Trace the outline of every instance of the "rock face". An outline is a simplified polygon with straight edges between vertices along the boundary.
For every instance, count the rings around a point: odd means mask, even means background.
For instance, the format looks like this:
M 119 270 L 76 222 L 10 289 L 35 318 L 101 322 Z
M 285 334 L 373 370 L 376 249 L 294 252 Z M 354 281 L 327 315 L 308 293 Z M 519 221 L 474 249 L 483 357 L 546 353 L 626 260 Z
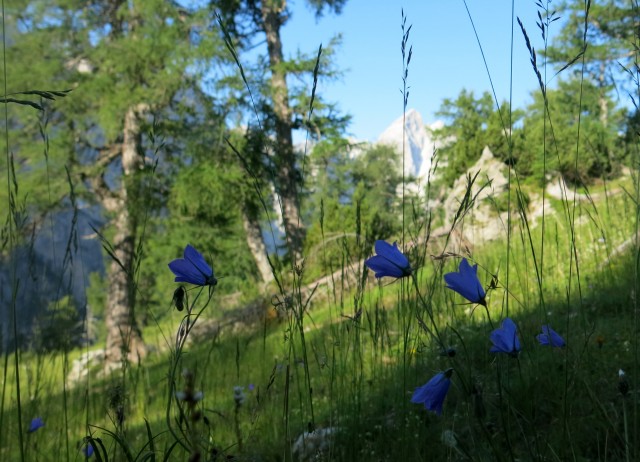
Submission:
M 98 368 L 103 362 L 105 358 L 105 352 L 104 348 L 99 350 L 88 351 L 82 354 L 79 358 L 74 360 L 67 376 L 67 386 L 71 388 L 80 383 L 86 381 L 90 370 Z
M 507 231 L 507 211 L 496 205 L 507 200 L 499 197 L 507 192 L 508 180 L 508 167 L 503 163 L 494 157 L 489 148 L 485 147 L 479 160 L 463 175 L 456 180 L 451 190 L 447 192 L 447 196 L 443 201 L 445 223 L 440 232 L 448 232 L 467 190 L 469 175 L 472 179 L 477 174 L 476 180 L 471 188 L 471 198 L 475 197 L 475 202 L 463 219 L 459 219 L 455 229 L 459 244 L 467 246 L 484 242 L 506 235 Z M 512 204 L 515 204 L 516 198 L 512 195 Z M 512 213 L 512 219 L 518 217 Z
M 477 174 L 476 179 L 471 189 L 471 197 L 476 199 L 463 218 L 457 221 L 450 244 L 453 248 L 447 249 L 456 251 L 500 237 L 506 237 L 508 216 L 507 207 L 508 167 L 502 162 L 494 157 L 489 148 L 485 147 L 480 158 L 465 174 L 458 178 L 451 189 L 446 191 L 439 200 L 431 201 L 429 207 L 443 209 L 444 225 L 433 231 L 434 235 L 446 235 L 449 230 L 467 190 L 469 175 L 472 179 Z M 447 140 L 435 142 L 430 135 L 431 130 L 442 126 L 442 122 L 436 122 L 431 126 L 425 125 L 420 114 L 412 109 L 407 111 L 404 121 L 402 116 L 395 120 L 379 137 L 377 143 L 391 146 L 399 153 L 403 152 L 404 139 L 404 159 L 405 173 L 413 177 L 418 181 L 407 185 L 410 190 L 420 193 L 420 188 L 413 188 L 427 181 L 434 153 Z M 531 222 L 541 215 L 541 201 L 538 195 L 530 194 L 527 215 Z M 520 219 L 517 210 L 517 199 L 514 192 L 511 197 L 512 222 Z
M 31 340 L 38 317 L 43 315 L 49 306 L 68 294 L 82 314 L 87 306 L 86 289 L 89 285 L 89 273 L 104 271 L 101 246 L 98 240 L 88 237 L 94 235 L 92 227 L 99 228 L 103 225 L 104 219 L 97 207 L 79 208 L 75 223 L 73 210 L 68 207 L 53 214 L 34 235 L 32 241 L 13 249 L 12 253 L 0 262 L 0 287 L 6 288 L 0 294 L 0 351 L 5 352 L 12 351 L 14 346 L 13 333 L 10 327 L 12 299 L 12 270 L 16 271 L 16 278 L 20 281 L 15 296 L 15 305 L 19 308 L 18 325 L 18 336 L 24 347 Z M 90 339 L 74 339 L 80 344 Z M 74 233 L 81 239 L 74 239 Z M 62 336 L 68 332 L 60 332 Z
M 415 109 L 411 109 L 406 112 L 404 136 L 404 153 L 405 173 L 420 179 L 426 179 L 430 169 L 433 155 L 436 148 L 436 143 L 432 140 L 420 114 Z M 382 144 L 390 145 L 399 153 L 403 153 L 403 117 L 399 116 L 379 137 L 377 143 Z
M 329 427 L 327 428 L 319 428 L 312 432 L 305 432 L 298 437 L 292 446 L 292 452 L 296 459 L 302 462 L 311 461 L 317 461 L 328 460 L 334 437 L 342 430 L 338 427 Z

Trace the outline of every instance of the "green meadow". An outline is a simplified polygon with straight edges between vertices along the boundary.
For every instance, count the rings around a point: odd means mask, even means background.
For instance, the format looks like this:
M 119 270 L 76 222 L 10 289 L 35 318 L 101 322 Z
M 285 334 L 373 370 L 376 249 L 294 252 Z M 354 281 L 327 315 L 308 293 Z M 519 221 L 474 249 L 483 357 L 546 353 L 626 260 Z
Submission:
M 2 168 L 6 173 L 0 259 L 2 266 L 0 460 L 5 461 L 618 461 L 640 461 L 640 301 L 640 159 L 638 155 L 638 51 L 637 6 L 613 2 L 565 2 L 557 14 L 546 1 L 539 4 L 539 31 L 513 30 L 527 38 L 525 52 L 541 82 L 529 108 L 512 108 L 489 93 L 479 96 L 465 91 L 440 106 L 445 126 L 430 133 L 439 143 L 428 178 L 419 181 L 404 172 L 401 153 L 388 146 L 351 146 L 346 134 L 347 119 L 336 115 L 317 87 L 318 79 L 332 77 L 331 49 L 280 62 L 271 39 L 287 2 L 215 2 L 203 7 L 162 1 L 46 2 L 23 0 L 3 9 L 5 119 Z M 602 54 L 625 48 L 628 53 L 617 69 L 632 102 L 628 107 L 613 101 L 614 85 L 597 81 L 589 71 L 608 64 Z M 403 61 L 401 87 L 405 115 L 411 104 L 411 18 L 402 14 L 399 54 Z M 475 266 L 483 295 L 475 296 L 475 276 L 461 277 L 458 289 L 444 279 L 458 272 L 463 258 Z M 269 48 L 258 62 L 250 62 L 253 35 L 266 38 Z M 339 13 L 344 1 L 307 2 L 320 13 Z M 290 136 L 296 123 L 312 140 L 299 153 Z M 226 70 L 207 91 L 194 83 L 212 77 L 206 65 Z M 477 166 L 486 145 L 499 172 Z M 563 345 L 539 340 L 547 326 L 562 337 Z M 207 263 L 193 263 L 183 251 L 190 243 Z M 280 242 L 275 248 L 257 247 L 261 232 Z M 44 57 L 34 68 L 14 58 L 27 55 Z M 44 245 L 54 261 L 49 267 L 36 258 Z M 547 70 L 561 76 L 552 88 L 542 79 Z M 398 250 L 381 252 L 379 241 L 398 242 Z M 189 277 L 176 283 L 175 260 Z M 515 334 L 505 334 L 505 318 L 516 324 Z M 286 77 L 294 75 L 305 83 L 288 87 Z M 384 266 L 376 278 L 371 258 Z M 78 279 L 85 299 L 74 299 Z

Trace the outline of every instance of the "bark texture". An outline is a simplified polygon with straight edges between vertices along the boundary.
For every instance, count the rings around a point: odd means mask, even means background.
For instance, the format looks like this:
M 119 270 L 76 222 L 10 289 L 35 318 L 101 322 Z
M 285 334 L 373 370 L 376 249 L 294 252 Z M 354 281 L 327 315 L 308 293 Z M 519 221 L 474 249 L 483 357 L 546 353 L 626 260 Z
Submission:
M 106 354 L 107 364 L 118 365 L 126 358 L 130 361 L 136 362 L 145 356 L 146 350 L 135 316 L 135 303 L 136 299 L 134 273 L 136 230 L 136 217 L 131 213 L 129 202 L 135 180 L 133 175 L 143 167 L 143 158 L 138 151 L 140 141 L 139 114 L 145 110 L 143 104 L 128 110 L 125 116 L 121 148 L 122 180 L 121 188 L 115 193 L 109 193 L 102 187 L 100 196 L 103 206 L 115 216 L 112 224 L 116 232 L 111 242 L 114 256 L 111 260 L 108 271 L 109 290 L 107 295 L 106 318 L 107 335 Z
M 608 124 L 609 112 L 608 101 L 606 95 L 607 90 L 606 77 L 605 73 L 606 71 L 606 64 L 604 60 L 600 64 L 600 71 L 598 79 L 600 91 L 599 100 L 599 105 L 600 109 L 599 120 L 605 128 Z
M 258 268 L 263 283 L 267 284 L 271 282 L 274 278 L 272 269 L 267 258 L 267 251 L 262 236 L 262 231 L 259 225 L 255 220 L 251 219 L 247 212 L 243 212 L 243 225 L 246 236 L 247 243 Z
M 275 159 L 276 167 L 276 190 L 281 202 L 283 221 L 290 253 L 294 264 L 301 261 L 305 230 L 300 219 L 298 193 L 298 187 L 300 180 L 296 165 L 295 153 L 293 149 L 291 111 L 289 104 L 289 94 L 286 80 L 287 74 L 284 67 L 280 30 L 285 20 L 286 0 L 262 0 L 261 9 L 263 27 L 266 37 L 271 75 L 271 87 L 276 137 Z

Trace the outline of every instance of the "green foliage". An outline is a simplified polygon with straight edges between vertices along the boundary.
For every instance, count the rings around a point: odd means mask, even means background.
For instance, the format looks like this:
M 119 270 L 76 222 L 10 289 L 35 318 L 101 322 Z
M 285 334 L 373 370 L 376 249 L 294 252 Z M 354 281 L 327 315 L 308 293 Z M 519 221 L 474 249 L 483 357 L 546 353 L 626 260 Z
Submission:
M 493 101 L 489 92 L 484 92 L 480 98 L 476 99 L 472 91 L 468 91 L 463 89 L 455 100 L 444 99 L 436 115 L 445 119 L 445 125 L 433 132 L 434 137 L 445 144 L 438 150 L 443 162 L 441 166 L 441 177 L 447 185 L 451 185 L 454 181 L 479 159 L 483 149 L 488 143 L 487 128 L 489 119 L 493 112 Z
M 163 0 L 100 2 L 24 0 L 9 5 L 8 14 L 19 19 L 20 26 L 12 29 L 7 59 L 7 84 L 10 92 L 44 88 L 74 89 L 66 97 L 43 102 L 44 112 L 25 106 L 11 105 L 9 151 L 15 152 L 16 182 L 20 187 L 16 200 L 23 200 L 36 228 L 45 221 L 40 216 L 69 205 L 69 181 L 73 182 L 78 199 L 84 205 L 101 205 L 108 222 L 102 233 L 113 243 L 116 238 L 135 243 L 133 262 L 123 262 L 130 281 L 137 281 L 132 289 L 139 303 L 138 319 L 145 319 L 144 306 L 152 305 L 157 292 L 155 276 L 138 272 L 139 265 L 151 256 L 145 248 L 153 239 L 149 235 L 167 226 L 167 205 L 170 201 L 172 186 L 182 165 L 194 163 L 192 153 L 214 148 L 219 153 L 225 142 L 221 135 L 225 117 L 213 109 L 213 97 L 202 92 L 201 79 L 211 63 L 225 61 L 221 56 L 225 51 L 216 29 L 209 27 L 208 9 L 203 6 L 185 9 Z M 109 221 L 127 211 L 130 219 L 116 229 Z M 132 147 L 136 152 L 125 166 L 123 153 Z M 104 300 L 97 300 L 96 312 L 100 313 L 105 307 Z M 182 247 L 194 237 L 180 236 Z M 163 257 L 176 255 L 173 249 Z M 239 235 L 237 226 L 231 235 Z M 113 288 L 102 285 L 107 292 Z
M 141 2 L 100 2 L 56 1 L 23 0 L 9 6 L 8 15 L 20 18 L 21 27 L 11 31 L 12 46 L 8 50 L 8 91 L 56 86 L 75 89 L 67 97 L 44 104 L 45 112 L 41 114 L 29 107 L 12 108 L 11 125 L 21 136 L 12 136 L 12 151 L 16 152 L 20 184 L 29 195 L 34 209 L 57 205 L 67 193 L 65 166 L 71 170 L 79 196 L 88 201 L 95 201 L 95 190 L 91 194 L 87 180 L 107 174 L 112 189 L 118 190 L 117 168 L 113 166 L 122 134 L 125 113 L 132 107 L 143 105 L 149 115 L 161 119 L 175 118 L 177 112 L 183 115 L 179 102 L 192 89 L 197 89 L 198 63 L 214 58 L 221 45 L 216 36 L 200 25 L 205 11 L 195 9 L 186 17 L 180 9 L 164 1 L 156 0 Z M 143 139 L 139 150 L 154 149 L 151 143 Z M 186 134 L 165 131 L 165 135 L 184 138 Z M 45 130 L 46 143 L 41 142 L 40 126 Z M 24 59 L 25 55 L 36 59 Z
M 354 157 L 349 153 L 363 149 L 357 146 L 350 146 L 345 140 L 329 140 L 316 145 L 311 155 L 311 174 L 309 206 L 305 213 L 305 219 L 310 223 L 307 239 L 307 246 L 309 254 L 314 257 L 312 261 L 322 257 L 324 272 L 340 266 L 345 250 L 350 256 L 360 255 L 361 249 L 356 246 L 357 242 L 365 249 L 370 249 L 376 239 L 387 239 L 397 233 L 401 227 L 400 212 L 400 205 L 397 193 L 402 180 L 398 164 L 399 155 L 389 146 L 379 145 L 368 147 Z M 324 250 L 321 256 L 318 250 L 321 246 Z
M 338 114 L 335 104 L 326 103 L 317 90 L 318 83 L 337 76 L 338 72 L 333 66 L 333 50 L 339 43 L 339 37 L 333 38 L 329 44 L 321 45 L 314 53 L 298 52 L 293 56 L 284 56 L 281 36 L 282 28 L 291 16 L 286 4 L 269 0 L 260 2 L 237 2 L 217 1 L 210 4 L 216 11 L 226 44 L 235 62 L 236 71 L 246 88 L 240 95 L 239 78 L 222 80 L 217 88 L 223 92 L 230 91 L 235 101 L 245 103 L 236 108 L 244 120 L 249 115 L 253 121 L 251 131 L 261 130 L 261 149 L 250 151 L 248 164 L 253 167 L 249 173 L 261 184 L 269 183 L 283 205 L 281 212 L 285 230 L 289 235 L 287 240 L 290 257 L 299 258 L 306 230 L 300 218 L 300 192 L 304 187 L 304 154 L 293 147 L 294 130 L 304 130 L 307 137 L 319 140 L 323 137 L 338 138 L 343 132 L 350 118 Z M 308 3 L 319 17 L 326 10 L 339 13 L 345 0 L 313 0 Z M 266 37 L 266 47 L 261 47 L 256 58 L 255 39 L 262 40 Z M 253 57 L 249 64 L 241 57 L 250 53 Z M 245 209 L 255 210 L 254 204 L 246 204 Z M 255 163 L 257 153 L 261 160 Z
M 164 289 L 174 278 L 166 266 L 172 259 L 181 257 L 186 244 L 192 244 L 213 263 L 215 274 L 226 282 L 217 289 L 223 293 L 229 293 L 240 290 L 247 291 L 251 294 L 258 277 L 256 268 L 246 242 L 242 223 L 245 200 L 256 192 L 247 181 L 247 174 L 234 154 L 226 149 L 212 144 L 206 145 L 207 136 L 197 144 L 193 146 L 187 161 L 172 178 L 172 185 L 166 204 L 169 216 L 162 214 L 151 219 L 148 229 L 153 238 L 146 241 L 145 259 L 142 266 L 140 289 L 144 300 L 143 304 L 156 313 L 165 313 L 170 306 L 170 294 Z
M 446 185 L 450 185 L 472 166 L 480 157 L 485 146 L 489 148 L 494 156 L 514 168 L 524 176 L 531 174 L 531 162 L 524 133 L 521 126 L 527 115 L 523 110 L 512 108 L 507 102 L 503 102 L 499 109 L 495 108 L 494 100 L 488 92 L 484 92 L 482 96 L 476 99 L 472 92 L 463 89 L 455 100 L 444 99 L 437 114 L 445 119 L 445 125 L 441 128 L 433 131 L 433 137 L 445 145 L 438 150 L 442 160 L 439 177 Z
M 72 348 L 80 345 L 82 341 L 84 332 L 84 326 L 81 319 L 78 308 L 70 296 L 66 296 L 59 300 L 50 303 L 46 310 L 38 316 L 37 322 L 33 329 L 32 338 L 32 342 L 34 350 L 41 353 L 48 352 L 53 352 L 68 351 Z
M 106 311 L 106 299 L 108 287 L 106 276 L 98 272 L 93 272 L 89 274 L 89 284 L 85 291 L 87 299 L 87 317 L 86 321 L 87 339 L 99 342 L 104 341 L 106 334 L 106 328 L 104 322 Z
M 522 127 L 523 122 L 528 116 L 525 110 L 513 108 L 506 102 L 503 102 L 498 110 L 493 110 L 487 120 L 486 130 L 485 135 L 487 144 L 494 156 L 513 168 L 521 175 L 526 176 L 530 175 L 530 167 L 527 163 L 527 151 L 526 141 Z
M 317 17 L 324 15 L 324 10 L 326 9 L 337 14 L 340 14 L 342 8 L 346 2 L 346 0 L 306 0 L 308 5 L 315 13 Z
M 635 165 L 633 159 L 638 159 L 638 149 L 639 147 L 637 141 L 640 136 L 640 111 L 636 108 L 633 110 L 628 112 L 625 119 L 623 135 L 618 140 L 618 145 L 620 149 L 620 162 L 628 167 L 633 168 L 637 166 L 637 160 L 635 161 Z
M 525 110 L 511 110 L 507 103 L 503 103 L 499 111 L 492 109 L 492 99 L 487 92 L 477 100 L 470 91 L 463 90 L 455 101 L 445 99 L 438 114 L 445 118 L 446 124 L 443 128 L 434 131 L 434 136 L 446 145 L 439 150 L 444 164 L 440 176 L 446 184 L 450 184 L 475 163 L 486 145 L 495 156 L 514 168 L 523 180 L 543 183 L 545 174 L 559 173 L 568 181 L 578 183 L 589 183 L 593 179 L 616 174 L 627 157 L 625 146 L 633 146 L 623 141 L 619 134 L 633 129 L 633 118 L 626 120 L 624 111 L 615 107 L 614 103 L 600 87 L 588 79 L 581 81 L 577 76 L 567 80 L 559 80 L 557 89 L 548 89 L 546 102 L 541 93 L 533 93 L 534 102 Z M 578 163 L 575 154 L 577 148 L 580 152 Z M 575 145 L 580 138 L 580 146 Z M 546 113 L 545 104 L 549 107 Z M 513 128 L 509 131 L 510 122 Z
M 594 460 L 622 460 L 634 450 L 624 443 L 625 417 L 634 418 L 634 392 L 622 395 L 617 369 L 625 369 L 630 379 L 635 366 L 633 350 L 633 271 L 635 253 L 616 256 L 602 267 L 604 256 L 634 233 L 634 204 L 624 192 L 612 193 L 580 208 L 598 219 L 576 222 L 582 294 L 566 292 L 567 277 L 571 248 L 563 214 L 549 213 L 544 234 L 547 268 L 543 276 L 544 306 L 539 301 L 530 251 L 516 242 L 511 249 L 510 282 L 506 290 L 506 242 L 498 241 L 474 250 L 474 259 L 480 263 L 478 274 L 485 288 L 496 277 L 487 299 L 494 324 L 504 317 L 503 299 L 511 298 L 510 316 L 516 321 L 523 350 L 518 358 L 489 354 L 491 326 L 482 310 L 461 305 L 444 286 L 441 273 L 456 269 L 458 259 L 430 260 L 417 273 L 417 284 L 368 284 L 363 293 L 345 291 L 342 305 L 327 304 L 318 290 L 304 319 L 304 339 L 285 322 L 261 323 L 245 328 L 226 326 L 214 333 L 202 333 L 187 344 L 172 376 L 182 409 L 174 403 L 167 423 L 167 412 L 167 366 L 176 360 L 165 348 L 179 338 L 181 315 L 166 305 L 168 316 L 152 329 L 165 332 L 157 338 L 158 353 L 129 368 L 125 380 L 119 373 L 111 378 L 94 377 L 67 391 L 67 405 L 62 404 L 60 378 L 64 358 L 51 355 L 23 359 L 21 365 L 31 378 L 30 386 L 39 393 L 27 413 L 44 417 L 45 426 L 29 436 L 28 451 L 38 451 L 38 460 L 59 460 L 66 442 L 57 429 L 64 426 L 65 415 L 84 417 L 69 419 L 69 441 L 72 457 L 90 434 L 105 460 L 185 459 L 198 447 L 224 457 L 278 459 L 313 422 L 317 429 L 340 428 L 325 448 L 334 460 L 394 460 L 403 455 L 408 460 L 418 460 L 426 454 L 442 460 L 457 452 L 477 455 L 478 460 L 499 460 L 506 450 L 521 460 L 567 458 Z M 439 371 L 455 367 L 441 417 L 409 402 L 412 392 Z M 441 348 L 415 319 L 425 308 L 414 290 L 428 291 L 428 303 L 438 307 L 436 319 L 447 347 L 456 348 L 455 356 L 441 355 Z M 560 349 L 539 346 L 534 338 L 547 323 L 567 339 L 568 347 Z M 217 292 L 196 325 L 224 323 Z M 304 369 L 299 353 L 305 344 L 311 353 L 307 360 L 316 420 L 310 420 Z M 10 435 L 17 429 L 14 410 L 5 413 L 5 432 Z M 7 440 L 1 451 L 9 461 L 19 451 L 14 440 Z M 541 226 L 530 234 L 535 243 L 542 242 Z M 515 227 L 516 241 L 525 240 L 526 232 Z M 358 317 L 350 311 L 352 302 L 363 309 Z M 296 308 L 279 306 L 283 317 Z M 594 437 L 611 433 L 611 443 Z M 607 242 L 593 240 L 602 231 Z M 177 436 L 165 431 L 171 425 Z M 631 432 L 628 441 L 638 440 Z M 288 355 L 289 344 L 296 353 Z
M 620 150 L 618 133 L 623 130 L 624 112 L 616 109 L 608 98 L 604 99 L 598 87 L 587 79 L 581 83 L 576 77 L 568 81 L 559 80 L 557 90 L 547 90 L 548 116 L 545 110 L 545 102 L 540 94 L 534 94 L 534 102 L 528 109 L 523 129 L 525 133 L 527 149 L 531 150 L 531 173 L 538 182 L 543 181 L 545 169 L 547 173 L 559 173 L 568 181 L 576 183 L 589 183 L 592 179 L 610 175 L 618 170 L 623 154 Z M 543 162 L 545 158 L 546 151 L 546 167 Z
M 577 73 L 584 71 L 589 80 L 595 83 L 604 95 L 610 93 L 614 87 L 622 87 L 625 91 L 618 89 L 616 93 L 625 93 L 630 90 L 634 93 L 633 75 L 619 72 L 621 65 L 631 70 L 637 58 L 637 48 L 634 44 L 637 39 L 637 32 L 634 27 L 634 21 L 638 14 L 638 6 L 632 3 L 615 0 L 594 0 L 587 2 L 575 0 L 564 0 L 557 5 L 553 4 L 554 16 L 562 19 L 560 31 L 553 37 L 553 42 L 542 52 L 556 68 L 572 70 Z
M 333 56 L 342 39 L 338 34 L 322 45 L 321 50 L 297 51 L 293 56 L 282 56 L 282 62 L 273 62 L 268 50 L 264 49 L 255 57 L 255 39 L 264 40 L 265 29 L 263 15 L 267 9 L 277 16 L 281 28 L 292 17 L 285 4 L 280 5 L 276 2 L 243 2 L 213 1 L 211 6 L 220 16 L 234 53 L 242 58 L 245 53 L 254 57 L 250 60 L 242 59 L 242 71 L 237 64 L 233 66 L 235 73 L 214 82 L 218 91 L 230 94 L 234 104 L 232 110 L 252 118 L 252 125 L 260 126 L 270 137 L 276 137 L 276 116 L 280 110 L 274 100 L 274 95 L 284 91 L 288 97 L 288 120 L 284 121 L 291 130 L 305 130 L 312 138 L 333 137 L 342 134 L 350 118 L 340 114 L 335 104 L 325 101 L 320 92 L 316 92 L 316 86 L 320 83 L 338 78 L 342 72 L 335 68 Z M 325 11 L 339 14 L 346 0 L 308 0 L 307 4 L 321 17 Z M 273 73 L 282 73 L 287 76 L 286 88 L 274 89 L 270 80 Z M 271 146 L 277 158 L 280 148 L 276 146 Z
M 379 239 L 387 239 L 398 231 L 400 227 L 399 218 L 400 205 L 398 195 L 402 182 L 398 160 L 401 156 L 391 147 L 377 145 L 365 151 L 361 156 L 356 157 L 352 172 L 352 180 L 355 187 L 351 201 L 360 207 L 361 213 L 361 231 L 369 245 Z

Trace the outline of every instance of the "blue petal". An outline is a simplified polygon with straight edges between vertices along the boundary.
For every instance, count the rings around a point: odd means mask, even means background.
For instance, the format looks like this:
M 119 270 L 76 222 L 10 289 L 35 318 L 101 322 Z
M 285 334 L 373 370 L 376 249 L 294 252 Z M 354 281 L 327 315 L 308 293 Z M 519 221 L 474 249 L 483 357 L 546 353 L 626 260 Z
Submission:
M 388 261 L 384 257 L 376 255 L 372 257 L 365 261 L 365 265 L 375 272 L 375 277 L 380 278 L 386 276 L 401 278 L 404 274 L 402 270 Z
M 190 245 L 187 245 L 184 252 L 184 259 L 190 261 L 207 279 L 213 275 L 213 270 L 206 262 L 202 254 Z
M 216 285 L 217 281 L 213 273 L 213 269 L 207 264 L 202 255 L 194 248 L 190 245 L 187 245 L 184 251 L 184 258 L 174 260 L 169 263 L 169 267 L 176 276 L 174 282 L 184 282 L 202 286 L 207 285 Z
M 411 401 L 413 403 L 419 404 L 424 403 L 427 398 L 429 392 L 428 383 L 424 385 L 416 388 L 412 396 Z
M 443 379 L 437 387 L 433 391 L 431 398 L 425 402 L 425 407 L 439 415 L 441 415 L 444 401 L 448 392 L 451 383 L 449 379 Z
M 205 278 L 189 261 L 182 259 L 177 259 L 169 263 L 169 267 L 174 274 L 176 275 L 175 282 L 185 282 L 197 285 L 205 285 Z
M 515 324 L 510 318 L 506 318 L 505 321 L 508 321 L 511 336 L 512 340 L 512 352 L 519 352 L 521 349 L 521 345 L 519 339 L 517 335 L 517 328 Z
M 490 350 L 490 352 L 507 353 L 511 353 L 512 347 L 507 339 L 504 331 L 500 330 L 496 330 L 491 333 L 490 338 L 494 345 Z
M 474 303 L 477 303 L 476 297 L 470 288 L 468 283 L 460 273 L 447 273 L 444 277 L 448 287 L 461 295 L 468 300 Z
M 495 330 L 490 334 L 490 338 L 494 345 L 489 352 L 500 353 L 514 354 L 521 350 L 520 342 L 517 336 L 517 328 L 514 322 L 509 318 L 505 318 L 502 324 L 501 328 Z
M 445 274 L 444 277 L 447 287 L 458 293 L 468 300 L 473 303 L 485 304 L 485 298 L 486 294 L 477 276 L 477 265 L 471 266 L 464 257 L 459 264 L 459 271 Z
M 460 273 L 465 275 L 466 276 L 477 276 L 477 264 L 473 266 L 470 265 L 466 258 L 464 258 L 460 261 L 459 266 L 459 271 Z
M 33 418 L 30 424 L 28 431 L 30 433 L 37 431 L 40 428 L 44 426 L 44 422 L 42 418 L 40 417 L 35 417 L 37 418 Z
M 541 345 L 549 345 L 553 347 L 564 347 L 566 344 L 565 340 L 560 335 L 547 325 L 543 325 L 542 328 L 543 333 L 538 335 L 537 338 Z
M 426 384 L 421 387 L 416 388 L 410 402 L 424 404 L 426 409 L 434 412 L 439 415 L 442 413 L 443 403 L 449 389 L 451 381 L 450 380 L 446 373 L 440 372 L 433 377 Z
M 409 268 L 410 266 L 409 262 L 406 256 L 399 250 L 396 242 L 392 245 L 382 240 L 377 240 L 375 244 L 375 250 L 377 255 L 381 256 L 386 259 L 391 263 L 400 268 L 403 269 Z
M 478 265 L 471 266 L 465 258 L 463 258 L 459 265 L 459 271 L 467 281 L 470 291 L 474 293 L 478 301 L 485 299 L 486 294 L 477 276 L 477 269 Z
M 537 339 L 541 345 L 549 345 L 549 340 L 547 335 L 545 334 L 540 334 L 536 336 Z
M 549 326 L 549 333 L 551 337 L 551 342 L 552 346 L 557 347 L 564 347 L 566 344 L 565 340 L 556 332 L 552 329 Z
M 376 255 L 366 260 L 365 265 L 374 271 L 376 279 L 386 276 L 398 278 L 404 277 L 410 275 L 412 271 L 408 259 L 399 250 L 396 242 L 392 245 L 379 239 L 375 244 Z

